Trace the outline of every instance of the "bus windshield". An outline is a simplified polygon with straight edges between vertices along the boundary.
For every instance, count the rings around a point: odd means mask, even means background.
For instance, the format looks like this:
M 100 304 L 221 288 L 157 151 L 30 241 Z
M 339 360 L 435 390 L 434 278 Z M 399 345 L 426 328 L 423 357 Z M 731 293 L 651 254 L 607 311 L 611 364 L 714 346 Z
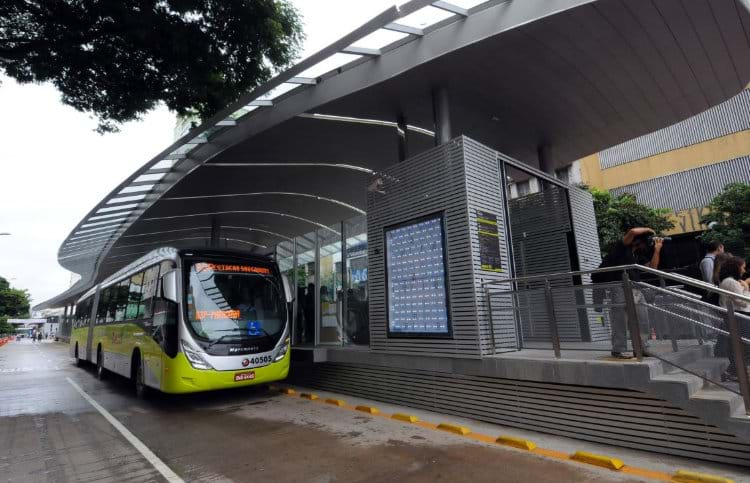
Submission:
M 226 263 L 204 262 L 191 262 L 189 266 L 189 287 L 186 295 L 188 321 L 194 334 L 202 342 L 207 342 L 210 346 L 228 344 L 247 346 L 252 345 L 258 349 L 252 352 L 272 349 L 283 333 L 286 319 L 286 310 L 278 279 L 269 267 Z

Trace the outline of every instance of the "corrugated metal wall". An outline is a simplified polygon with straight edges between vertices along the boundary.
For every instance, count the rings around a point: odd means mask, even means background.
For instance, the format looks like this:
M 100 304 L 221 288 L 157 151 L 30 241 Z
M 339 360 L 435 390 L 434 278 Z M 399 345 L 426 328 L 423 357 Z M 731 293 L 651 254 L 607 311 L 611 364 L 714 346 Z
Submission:
M 663 401 L 637 391 L 527 381 L 371 365 L 331 363 L 295 366 L 290 374 L 290 381 L 304 386 L 359 396 L 390 403 L 440 412 L 523 429 L 548 433 L 589 441 L 718 462 L 750 466 L 750 445 Z
M 543 191 L 514 199 L 509 202 L 510 220 L 513 236 L 513 251 L 517 276 L 521 277 L 556 272 L 568 272 L 573 270 L 569 249 L 568 237 L 572 230 L 571 218 L 565 189 L 557 186 L 547 186 Z M 533 290 L 519 295 L 519 305 L 523 308 L 520 312 L 523 340 L 527 342 L 552 342 L 543 281 L 524 284 L 524 288 Z M 573 279 L 556 278 L 552 282 L 555 317 L 561 341 L 581 341 L 585 339 L 574 302 L 569 291 L 558 289 L 573 286 Z M 498 302 L 493 296 L 493 304 Z
M 474 291 L 476 295 L 476 310 L 480 328 L 480 339 L 482 355 L 488 355 L 510 349 L 516 350 L 517 342 L 515 322 L 512 316 L 501 316 L 493 318 L 491 328 L 486 296 L 481 283 L 509 278 L 509 260 L 507 250 L 507 234 L 504 227 L 505 213 L 503 202 L 501 179 L 497 152 L 469 138 L 462 137 L 466 175 L 465 183 L 466 187 L 473 268 Z M 501 263 L 504 273 L 500 273 L 482 270 L 480 260 L 480 244 L 477 222 L 477 211 L 488 212 L 497 216 Z
M 588 192 L 571 186 L 568 192 L 570 202 L 571 216 L 575 237 L 575 244 L 578 256 L 579 270 L 583 271 L 597 269 L 601 262 L 601 254 L 592 195 Z M 611 332 L 606 314 L 596 312 L 592 309 L 579 309 L 579 316 L 587 319 L 589 324 L 590 341 L 597 342 L 609 340 Z M 591 291 L 584 291 L 576 290 L 572 295 L 579 304 L 584 303 L 589 304 L 593 303 Z M 589 274 L 582 277 L 582 283 L 587 284 L 591 282 Z
M 692 169 L 645 181 L 612 189 L 613 194 L 631 193 L 635 195 L 638 201 L 649 206 L 660 208 L 669 208 L 676 212 L 690 208 L 706 206 L 727 184 L 734 182 L 750 182 L 750 155 L 739 158 Z
M 737 132 L 750 129 L 750 91 L 744 89 L 740 94 L 722 103 L 715 106 L 700 114 L 668 127 L 612 147 L 600 152 L 600 168 L 606 169 L 650 156 L 666 152 Z
M 476 225 L 476 209 L 496 213 L 499 221 L 504 219 L 496 152 L 466 138 L 461 137 L 409 159 L 373 176 L 373 182 L 382 181 L 380 189 L 368 191 L 367 209 L 370 300 L 371 351 L 396 353 L 478 358 L 492 350 L 492 332 L 488 324 L 481 281 L 507 277 L 507 273 L 484 272 L 479 269 L 479 243 Z M 445 213 L 447 265 L 449 283 L 450 315 L 453 333 L 451 339 L 429 338 L 400 338 L 387 336 L 387 313 L 384 262 L 384 228 L 437 212 Z M 512 320 L 497 320 L 495 324 L 496 338 L 515 338 Z M 508 263 L 504 238 L 500 247 L 504 265 Z

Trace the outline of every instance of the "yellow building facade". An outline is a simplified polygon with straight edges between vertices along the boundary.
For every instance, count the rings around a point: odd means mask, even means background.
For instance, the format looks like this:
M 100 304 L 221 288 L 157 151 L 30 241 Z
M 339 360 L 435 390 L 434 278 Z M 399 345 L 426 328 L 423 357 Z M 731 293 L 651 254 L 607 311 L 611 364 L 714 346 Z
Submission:
M 699 220 L 708 211 L 706 207 L 714 196 L 721 192 L 726 185 L 732 182 L 750 182 L 750 91 L 746 90 L 735 97 L 696 116 L 669 127 L 585 157 L 576 163 L 580 182 L 590 186 L 609 190 L 612 194 L 632 193 L 640 203 L 657 208 L 666 208 L 672 210 L 675 226 L 670 234 L 690 233 L 706 229 Z

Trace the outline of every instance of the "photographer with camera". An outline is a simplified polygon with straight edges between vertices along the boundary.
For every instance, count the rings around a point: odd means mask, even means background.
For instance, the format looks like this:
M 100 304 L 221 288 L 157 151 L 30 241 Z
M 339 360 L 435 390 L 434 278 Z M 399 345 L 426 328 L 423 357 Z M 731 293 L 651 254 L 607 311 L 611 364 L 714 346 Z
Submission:
M 636 227 L 628 230 L 620 241 L 611 248 L 602 261 L 600 268 L 612 267 L 624 265 L 641 264 L 654 269 L 658 268 L 664 239 L 656 236 L 654 229 L 646 227 Z M 619 359 L 629 359 L 633 356 L 627 352 L 627 330 L 628 316 L 624 307 L 625 301 L 624 292 L 621 287 L 610 289 L 610 299 L 612 306 L 610 310 L 610 316 L 612 340 L 612 357 Z M 640 290 L 634 289 L 633 293 L 641 329 L 643 342 L 647 340 L 648 315 L 643 294 Z M 595 283 L 606 282 L 613 282 L 621 280 L 621 273 L 615 272 L 598 274 L 597 279 L 591 278 Z M 630 269 L 628 273 L 631 281 L 638 283 L 641 279 L 639 271 Z

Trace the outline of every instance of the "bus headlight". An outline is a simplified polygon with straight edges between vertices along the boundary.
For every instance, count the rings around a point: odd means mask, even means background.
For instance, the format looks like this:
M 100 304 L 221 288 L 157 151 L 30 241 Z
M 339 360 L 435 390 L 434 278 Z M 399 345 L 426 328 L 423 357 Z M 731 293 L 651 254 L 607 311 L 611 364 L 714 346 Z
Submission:
M 199 352 L 192 347 L 189 343 L 182 339 L 181 343 L 183 352 L 193 368 L 203 370 L 213 369 L 213 367 L 203 358 Z
M 274 357 L 274 362 L 280 361 L 280 360 L 284 358 L 289 348 L 289 344 L 290 340 L 291 339 L 287 338 L 284 343 L 283 346 L 280 347 L 278 352 L 275 358 Z

